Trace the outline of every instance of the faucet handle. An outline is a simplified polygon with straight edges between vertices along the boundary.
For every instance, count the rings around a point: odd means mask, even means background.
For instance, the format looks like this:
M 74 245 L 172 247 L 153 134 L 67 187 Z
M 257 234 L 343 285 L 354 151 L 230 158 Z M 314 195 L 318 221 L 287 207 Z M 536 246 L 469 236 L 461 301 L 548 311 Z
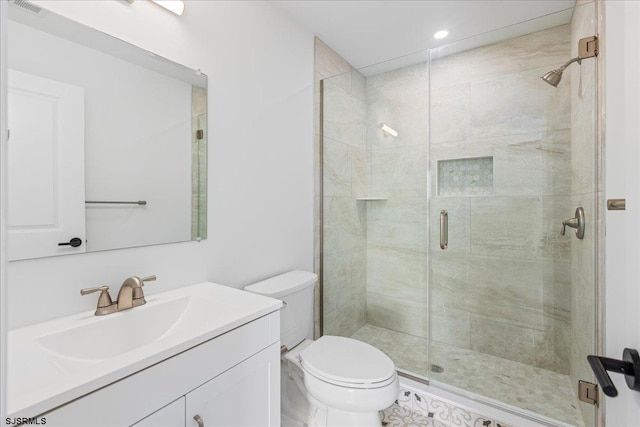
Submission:
M 142 283 L 149 281 L 155 281 L 157 280 L 157 276 L 156 275 L 152 275 L 150 276 L 144 277 L 140 279 Z
M 84 296 L 95 292 L 100 291 L 101 293 L 98 299 L 97 307 L 95 313 L 97 316 L 109 314 L 117 311 L 117 307 L 112 301 L 109 292 L 109 286 L 98 286 L 100 287 L 85 288 L 81 289 L 80 293 Z

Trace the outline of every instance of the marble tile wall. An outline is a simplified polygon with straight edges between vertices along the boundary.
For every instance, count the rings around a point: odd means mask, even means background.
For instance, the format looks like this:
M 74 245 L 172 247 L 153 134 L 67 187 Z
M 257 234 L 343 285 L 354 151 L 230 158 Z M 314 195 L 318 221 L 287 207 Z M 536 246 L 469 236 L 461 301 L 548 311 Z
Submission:
M 593 120 L 593 86 L 595 66 L 587 64 L 569 69 L 558 89 L 551 88 L 538 77 L 566 61 L 578 49 L 572 44 L 591 17 L 586 5 L 577 8 L 572 23 L 432 61 L 430 89 L 427 66 L 422 64 L 364 78 L 322 43 L 316 46 L 316 80 L 332 73 L 339 76 L 325 81 L 325 101 L 334 105 L 325 109 L 325 274 L 325 333 L 348 335 L 365 321 L 371 324 L 452 345 L 501 357 L 580 378 L 590 378 L 583 356 L 593 347 L 593 328 L 580 325 L 593 325 L 593 241 L 594 225 L 588 221 L 587 238 L 578 242 L 570 229 L 565 237 L 559 234 L 561 220 L 571 217 L 577 205 L 594 214 L 594 147 L 583 141 L 595 141 Z M 438 195 L 438 180 L 430 178 L 428 165 L 435 171 L 439 160 L 473 157 L 493 157 L 493 193 L 471 197 Z M 449 247 L 446 252 L 438 248 L 437 223 L 441 208 L 449 211 Z M 385 136 L 378 128 L 383 122 L 400 132 L 397 138 Z M 431 296 L 427 290 L 428 256 L 432 260 Z M 385 201 L 356 202 L 354 197 L 382 197 Z M 431 92 L 431 149 L 429 153 L 429 88 Z M 429 214 L 427 194 L 434 195 Z
M 586 355 L 595 353 L 595 305 L 596 287 L 595 260 L 596 242 L 595 238 L 597 215 L 595 201 L 600 196 L 595 166 L 597 154 L 597 146 L 595 114 L 596 108 L 596 69 L 597 63 L 595 59 L 586 59 L 579 65 L 567 70 L 570 74 L 571 124 L 571 149 L 572 153 L 571 172 L 571 204 L 573 209 L 581 205 L 585 210 L 586 226 L 584 240 L 571 239 L 571 301 L 570 374 L 572 386 L 577 395 L 578 380 L 596 381 L 586 360 Z M 578 50 L 578 39 L 595 35 L 596 3 L 579 1 L 575 9 L 571 23 L 571 50 L 574 55 Z M 586 426 L 595 426 L 595 407 L 581 402 L 579 406 Z
M 427 286 L 428 252 L 428 187 L 429 177 L 428 110 L 429 106 L 428 91 L 429 84 L 427 63 L 420 64 L 366 77 L 367 107 L 367 148 L 369 180 L 368 196 L 388 198 L 388 201 L 367 201 L 367 323 L 424 338 L 428 338 L 428 290 Z M 397 137 L 386 136 L 380 129 L 382 122 L 399 132 Z
M 316 37 L 315 45 L 316 95 L 316 135 L 315 139 L 316 173 L 315 233 L 316 273 L 320 270 L 319 230 L 323 227 L 323 270 L 324 334 L 350 336 L 366 322 L 366 233 L 367 227 L 366 206 L 355 199 L 366 192 L 367 184 L 365 77 Z M 322 184 L 323 224 L 320 224 L 320 121 L 320 80 L 324 80 L 323 139 L 322 156 L 323 173 Z M 315 335 L 319 337 L 319 293 L 317 293 L 315 310 L 316 316 Z
M 437 224 L 440 209 L 449 211 L 449 248 L 443 252 L 438 245 L 438 227 L 432 227 L 431 326 L 433 340 L 568 374 L 571 297 L 571 238 L 558 234 L 561 221 L 572 216 L 573 210 L 570 198 L 572 177 L 571 108 L 568 82 L 555 89 L 543 82 L 539 76 L 570 58 L 570 26 L 565 25 L 457 54 L 432 59 L 431 70 L 431 169 L 436 170 L 438 161 L 463 158 L 493 157 L 493 188 L 489 195 L 439 196 L 437 179 L 432 179 L 431 192 L 434 196 L 430 215 L 431 224 Z

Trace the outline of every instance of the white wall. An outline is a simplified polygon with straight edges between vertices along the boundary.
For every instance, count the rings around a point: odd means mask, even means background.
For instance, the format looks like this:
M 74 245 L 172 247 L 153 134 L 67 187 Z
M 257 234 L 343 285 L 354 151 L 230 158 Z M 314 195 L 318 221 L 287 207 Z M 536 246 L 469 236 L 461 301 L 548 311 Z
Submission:
M 209 76 L 209 240 L 51 258 L 10 263 L 8 270 L 8 306 L 9 327 L 13 328 L 59 316 L 92 309 L 96 298 L 79 296 L 79 288 L 107 284 L 116 292 L 123 279 L 130 275 L 158 274 L 158 282 L 147 286 L 147 295 L 203 280 L 209 280 L 236 287 L 294 268 L 311 270 L 313 266 L 313 178 L 312 145 L 313 36 L 288 20 L 267 2 L 187 2 L 184 16 L 178 17 L 150 2 L 92 1 L 57 2 L 38 0 L 39 5 L 203 72 Z
M 640 163 L 640 49 L 640 2 L 605 1 L 605 12 L 606 100 L 605 106 L 606 116 L 605 166 L 606 198 L 627 198 L 627 211 L 608 211 L 606 215 L 606 238 L 605 331 L 605 355 L 619 360 L 625 347 L 640 349 L 640 230 L 640 175 L 638 171 Z M 640 393 L 628 389 L 622 375 L 610 374 L 619 392 L 619 397 L 606 399 L 606 425 L 613 427 L 640 426 Z
M 6 351 L 8 315 L 6 307 L 8 302 L 7 275 L 7 212 L 6 208 L 7 194 L 6 180 L 7 176 L 6 158 L 7 152 L 7 116 L 6 112 L 7 102 L 7 74 L 5 66 L 6 60 L 6 45 L 7 23 L 6 18 L 7 2 L 0 2 L 0 419 L 4 418 L 6 411 L 6 381 L 7 377 L 6 370 Z

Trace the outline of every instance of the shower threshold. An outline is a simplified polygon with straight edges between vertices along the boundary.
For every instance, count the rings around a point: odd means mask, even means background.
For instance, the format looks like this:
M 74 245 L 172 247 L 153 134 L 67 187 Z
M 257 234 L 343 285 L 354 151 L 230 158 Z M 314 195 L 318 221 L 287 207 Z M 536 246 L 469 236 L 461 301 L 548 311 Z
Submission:
M 399 369 L 486 397 L 572 425 L 579 427 L 585 426 L 572 388 L 569 376 L 532 366 L 468 349 L 464 349 L 433 341 L 431 349 L 432 354 L 429 360 L 429 340 L 424 338 L 366 324 L 351 336 L 375 346 L 389 355 Z M 442 372 L 434 372 L 432 365 L 442 368 Z

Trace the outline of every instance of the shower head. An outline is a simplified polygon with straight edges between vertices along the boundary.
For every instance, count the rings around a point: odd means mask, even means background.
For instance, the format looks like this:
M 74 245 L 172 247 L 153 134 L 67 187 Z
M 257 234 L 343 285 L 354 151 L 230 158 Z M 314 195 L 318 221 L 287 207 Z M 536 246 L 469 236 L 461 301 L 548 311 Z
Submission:
M 542 77 L 543 80 L 556 88 L 559 83 L 562 77 L 563 69 L 557 69 L 548 72 L 543 76 Z
M 577 57 L 570 60 L 563 65 L 559 68 L 548 72 L 543 76 L 541 77 L 544 81 L 556 88 L 561 80 L 564 71 L 571 63 L 576 62 L 581 63 L 582 58 Z

